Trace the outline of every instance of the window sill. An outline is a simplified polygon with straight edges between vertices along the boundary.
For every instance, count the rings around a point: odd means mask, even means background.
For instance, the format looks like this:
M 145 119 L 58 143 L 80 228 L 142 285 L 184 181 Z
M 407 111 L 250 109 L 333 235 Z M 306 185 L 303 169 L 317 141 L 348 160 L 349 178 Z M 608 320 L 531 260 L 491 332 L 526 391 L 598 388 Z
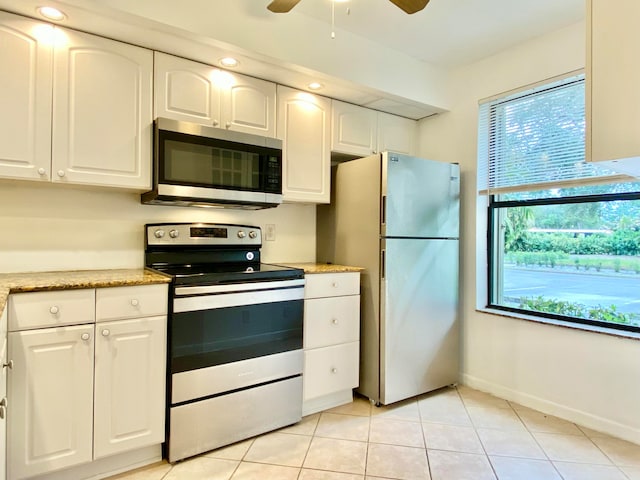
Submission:
M 530 315 L 506 311 L 486 307 L 484 308 L 476 308 L 476 311 L 489 314 L 537 323 L 578 330 L 618 337 L 627 338 L 640 341 L 640 333 L 639 333 L 588 325 L 569 322 Z

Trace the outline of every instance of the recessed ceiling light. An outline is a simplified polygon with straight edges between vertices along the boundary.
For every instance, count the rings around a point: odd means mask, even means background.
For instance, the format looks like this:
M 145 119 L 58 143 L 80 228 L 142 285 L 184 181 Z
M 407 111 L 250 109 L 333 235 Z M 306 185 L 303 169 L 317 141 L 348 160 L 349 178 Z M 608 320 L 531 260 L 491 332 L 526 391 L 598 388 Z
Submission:
M 59 10 L 55 8 L 46 6 L 42 6 L 37 8 L 38 13 L 42 16 L 50 20 L 56 21 L 60 21 L 66 19 L 66 14 Z
M 324 86 L 324 85 L 318 82 L 313 82 L 311 83 L 310 83 L 306 86 L 311 90 L 319 90 L 323 88 Z
M 220 64 L 221 65 L 225 67 L 230 68 L 236 67 L 239 65 L 239 61 L 237 59 L 230 57 L 226 57 L 219 60 Z

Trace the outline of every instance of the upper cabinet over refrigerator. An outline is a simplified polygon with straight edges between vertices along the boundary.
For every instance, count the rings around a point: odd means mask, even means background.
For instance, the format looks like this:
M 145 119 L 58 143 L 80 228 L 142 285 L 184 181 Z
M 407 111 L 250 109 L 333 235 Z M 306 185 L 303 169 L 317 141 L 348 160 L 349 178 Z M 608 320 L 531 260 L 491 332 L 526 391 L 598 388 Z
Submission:
M 381 237 L 444 238 L 459 238 L 459 165 L 427 160 L 390 152 L 382 152 L 382 188 Z

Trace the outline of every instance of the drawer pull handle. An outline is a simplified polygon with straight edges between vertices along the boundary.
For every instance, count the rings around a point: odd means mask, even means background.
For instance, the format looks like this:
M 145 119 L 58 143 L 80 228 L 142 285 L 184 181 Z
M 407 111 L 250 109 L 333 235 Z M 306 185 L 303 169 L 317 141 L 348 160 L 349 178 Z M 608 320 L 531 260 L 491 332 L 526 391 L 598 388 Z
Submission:
M 136 299 L 132 299 L 131 301 L 131 305 L 135 307 L 137 307 L 139 305 L 139 301 Z
M 85 341 L 89 340 L 90 338 L 90 334 L 88 333 L 84 333 L 81 335 L 81 339 Z
M 49 308 L 51 309 L 49 310 L 52 315 L 57 315 L 59 312 L 59 308 L 57 306 L 53 306 Z
M 336 374 L 338 372 L 337 368 L 333 367 L 331 370 L 331 373 Z
M 332 320 L 332 324 L 334 325 L 338 325 L 339 322 L 337 318 L 333 318 Z
M 14 364 L 13 360 L 9 360 L 8 362 L 3 364 L 3 368 L 6 368 L 13 369 Z
M 105 337 L 110 335 L 110 330 L 108 329 L 103 329 L 102 332 L 101 332 L 104 337 L 105 335 Z

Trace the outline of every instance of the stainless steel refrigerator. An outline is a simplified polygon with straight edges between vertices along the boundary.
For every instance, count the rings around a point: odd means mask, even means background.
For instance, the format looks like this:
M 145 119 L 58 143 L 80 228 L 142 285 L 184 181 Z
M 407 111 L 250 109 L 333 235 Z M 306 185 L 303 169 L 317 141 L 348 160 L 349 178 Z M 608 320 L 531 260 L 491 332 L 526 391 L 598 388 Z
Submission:
M 360 383 L 358 391 L 377 404 L 389 404 L 457 382 L 459 366 L 458 280 L 459 250 L 459 166 L 390 152 L 383 153 L 338 164 L 334 172 L 334 195 L 330 207 L 318 208 L 318 260 L 365 267 L 362 277 Z

